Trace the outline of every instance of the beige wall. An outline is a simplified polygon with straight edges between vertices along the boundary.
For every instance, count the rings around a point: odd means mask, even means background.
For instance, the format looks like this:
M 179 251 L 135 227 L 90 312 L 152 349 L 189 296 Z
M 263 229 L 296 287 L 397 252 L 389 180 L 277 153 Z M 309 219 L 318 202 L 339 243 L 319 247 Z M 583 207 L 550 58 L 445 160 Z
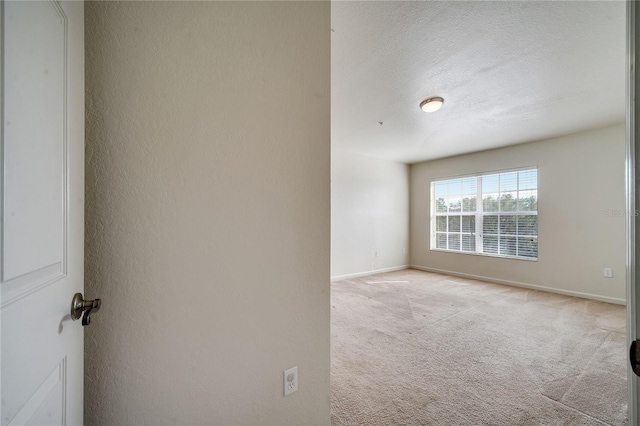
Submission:
M 409 168 L 406 164 L 337 151 L 333 150 L 332 154 L 331 175 L 331 275 L 334 279 L 367 274 L 373 271 L 379 271 L 405 268 L 408 264 Z
M 549 289 L 560 292 L 620 303 L 625 301 L 625 182 L 624 177 L 625 147 L 625 132 L 623 124 L 559 138 L 417 164 L 411 167 L 411 217 L 410 224 L 412 265 L 430 270 L 446 271 L 468 276 L 483 277 L 502 282 Z M 539 208 L 539 257 L 538 262 L 431 251 L 429 247 L 430 183 L 431 179 L 521 167 L 538 166 Z M 604 267 L 613 267 L 614 278 L 603 278 Z
M 329 424 L 330 120 L 330 3 L 324 2 L 86 2 L 87 121 L 86 296 L 103 298 L 102 309 L 86 332 L 86 362 L 85 419 L 87 424 Z M 283 398 L 283 369 L 299 367 L 299 392 Z

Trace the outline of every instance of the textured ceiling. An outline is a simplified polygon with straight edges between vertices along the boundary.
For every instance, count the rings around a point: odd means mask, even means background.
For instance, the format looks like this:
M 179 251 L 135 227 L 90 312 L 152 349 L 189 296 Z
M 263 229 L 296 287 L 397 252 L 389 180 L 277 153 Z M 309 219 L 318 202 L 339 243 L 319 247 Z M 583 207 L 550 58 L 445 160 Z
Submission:
M 623 122 L 625 117 L 625 1 L 597 2 L 379 2 L 332 2 L 332 149 L 410 163 L 537 140 Z M 440 111 L 426 115 L 419 108 L 420 100 L 433 95 L 445 97 L 445 104 Z

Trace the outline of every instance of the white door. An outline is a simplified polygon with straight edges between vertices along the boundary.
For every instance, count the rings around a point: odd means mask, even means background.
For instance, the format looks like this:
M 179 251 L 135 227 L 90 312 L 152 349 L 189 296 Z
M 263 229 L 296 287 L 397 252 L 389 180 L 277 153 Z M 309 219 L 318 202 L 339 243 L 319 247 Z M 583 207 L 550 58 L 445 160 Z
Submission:
M 83 419 L 83 328 L 80 322 L 70 320 L 70 307 L 74 293 L 83 291 L 84 130 L 84 52 L 83 3 L 79 1 L 2 1 L 2 72 L 2 169 L 0 186 L 1 236 L 0 276 L 1 342 L 1 424 L 81 424 Z

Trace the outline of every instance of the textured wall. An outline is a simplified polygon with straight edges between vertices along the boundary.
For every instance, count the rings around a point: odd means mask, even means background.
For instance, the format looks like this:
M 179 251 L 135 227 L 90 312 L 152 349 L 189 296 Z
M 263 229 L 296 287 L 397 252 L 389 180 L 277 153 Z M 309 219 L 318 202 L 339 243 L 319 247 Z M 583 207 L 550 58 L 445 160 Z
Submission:
M 86 331 L 86 424 L 329 424 L 330 74 L 330 3 L 320 2 L 86 2 L 87 121 L 86 294 L 103 298 L 103 308 Z M 300 391 L 283 398 L 283 369 L 298 365 Z
M 417 266 L 549 288 L 559 291 L 623 303 L 626 297 L 625 282 L 625 128 L 620 125 L 543 141 L 411 165 L 411 264 Z M 430 181 L 435 178 L 448 177 L 534 165 L 538 167 L 538 261 L 519 260 L 433 251 L 429 249 L 430 215 Z M 613 267 L 614 278 L 603 278 L 604 267 Z
M 409 212 L 409 166 L 396 162 L 382 160 L 333 150 L 332 154 L 331 175 L 331 221 L 331 277 L 336 277 L 405 266 L 408 264 L 409 232 L 408 228 Z

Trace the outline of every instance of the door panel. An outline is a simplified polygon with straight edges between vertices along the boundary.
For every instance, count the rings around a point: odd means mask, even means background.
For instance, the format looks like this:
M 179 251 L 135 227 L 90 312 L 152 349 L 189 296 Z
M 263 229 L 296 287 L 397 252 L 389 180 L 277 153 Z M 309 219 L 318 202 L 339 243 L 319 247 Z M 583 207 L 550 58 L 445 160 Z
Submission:
M 65 163 L 65 90 L 66 70 L 65 61 L 66 41 L 65 37 L 67 20 L 59 5 L 53 2 L 20 2 L 10 1 L 5 3 L 5 57 L 12 59 L 5 62 L 5 98 L 8 104 L 4 114 L 5 138 L 4 154 L 9 161 L 5 163 L 4 199 L 3 282 L 49 268 L 53 274 L 48 279 L 58 276 L 63 259 Z M 20 287 L 33 285 L 34 279 L 22 281 Z
M 21 416 L 22 410 L 16 417 L 12 423 L 16 425 L 20 424 L 41 426 L 66 424 L 66 416 L 64 400 L 65 379 L 66 379 L 65 371 L 66 361 L 59 365 L 45 382 L 45 386 L 41 387 L 36 394 L 34 394 L 33 413 L 32 415 L 30 406 L 28 411 L 23 408 L 25 416 L 28 420 L 22 422 Z M 41 396 L 45 398 L 44 401 L 40 401 Z
M 5 100 L 4 119 L 4 155 L 7 160 L 4 165 L 3 207 L 2 304 L 6 304 L 18 297 L 60 278 L 64 273 L 64 240 L 66 220 L 64 216 L 66 176 L 65 98 L 66 63 L 65 58 L 67 17 L 56 2 L 24 2 L 10 1 L 4 3 L 4 47 L 7 60 L 4 64 L 4 96 Z
M 82 2 L 30 1 L 3 1 L 2 6 L 2 172 L 0 176 L 2 222 L 0 227 L 2 250 L 0 259 L 1 355 L 1 394 L 0 419 L 2 424 L 81 424 L 83 399 L 83 330 L 80 322 L 73 322 L 69 314 L 74 293 L 83 291 L 84 131 L 84 35 Z

